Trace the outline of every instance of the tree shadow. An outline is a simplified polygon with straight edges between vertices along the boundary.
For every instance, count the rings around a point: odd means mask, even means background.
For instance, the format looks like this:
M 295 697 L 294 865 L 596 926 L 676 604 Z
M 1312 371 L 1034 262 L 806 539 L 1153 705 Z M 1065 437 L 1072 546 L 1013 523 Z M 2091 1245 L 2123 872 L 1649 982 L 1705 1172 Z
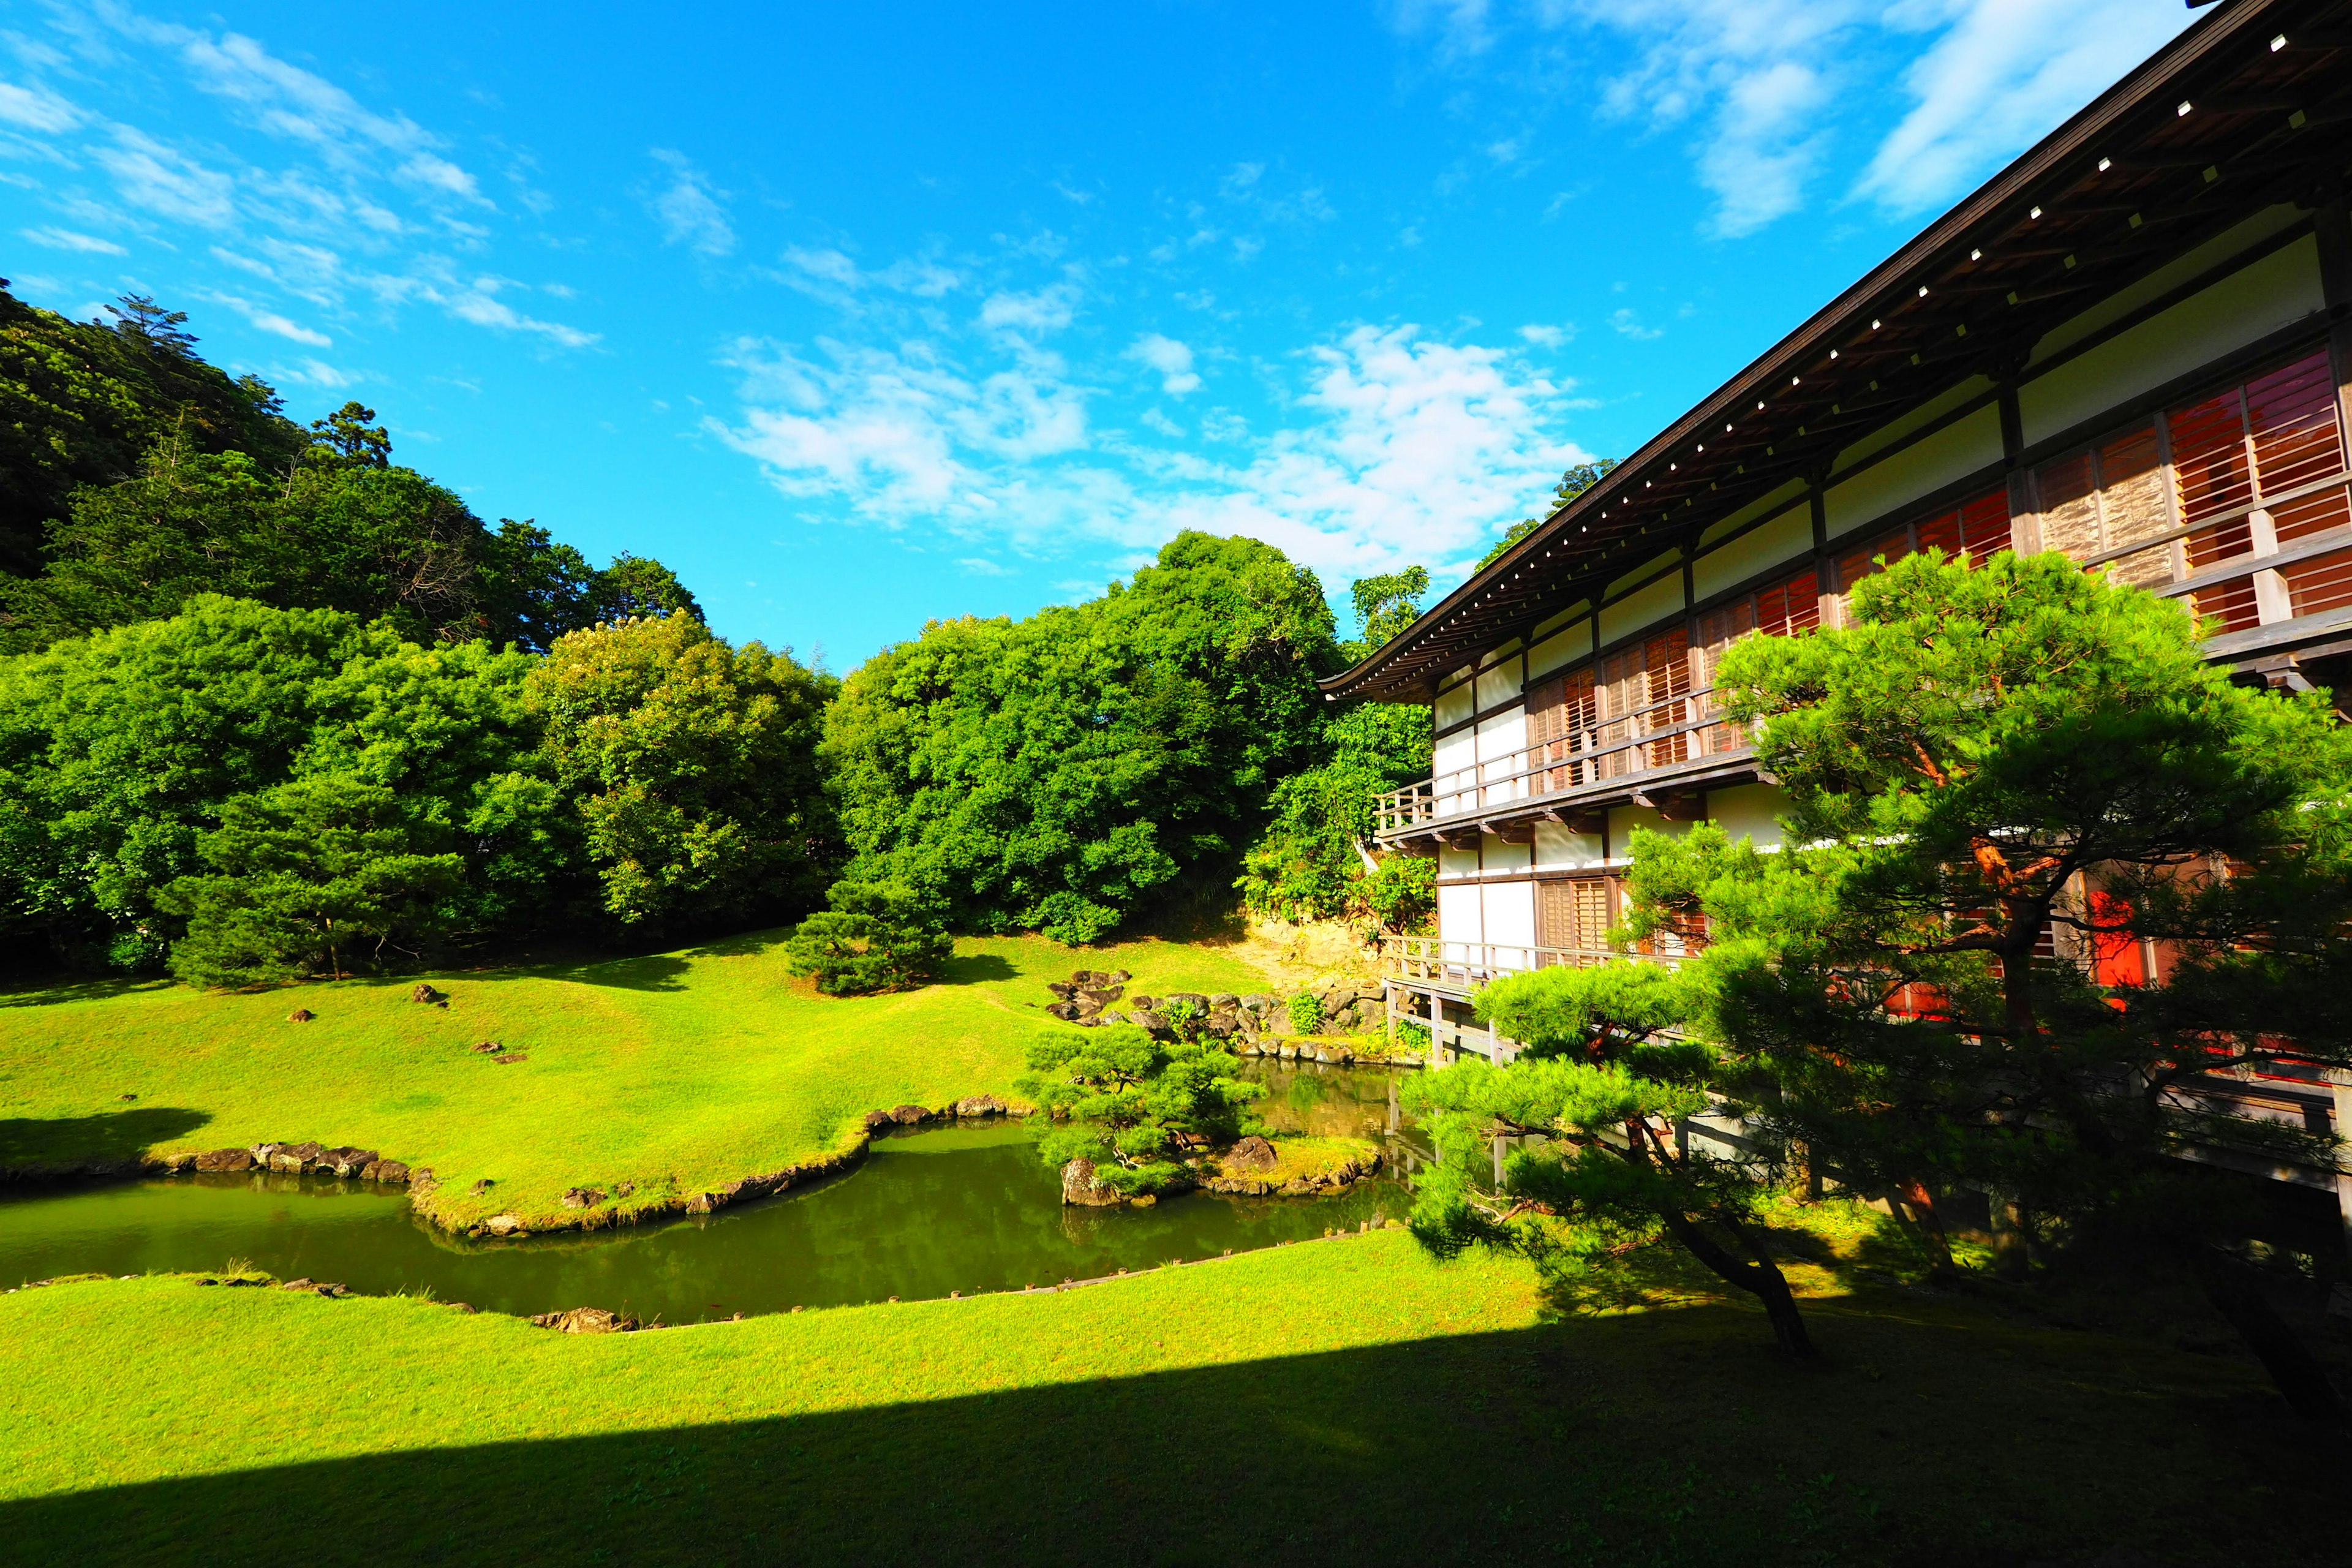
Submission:
M 138 1167 L 146 1151 L 158 1142 L 181 1140 L 213 1119 L 208 1111 L 159 1106 L 129 1108 L 81 1117 L 0 1119 L 0 1177 L 20 1180 L 104 1170 L 127 1170 Z
M 37 1007 L 75 1002 L 100 1001 L 143 991 L 170 989 L 178 982 L 152 976 L 111 977 L 68 982 L 47 981 L 0 990 L 0 1008 Z
M 755 956 L 780 946 L 790 938 L 789 929 L 764 928 L 761 930 L 707 942 L 684 950 L 687 956 L 696 958 Z
M 2346 1446 L 2281 1420 L 2245 1379 L 2147 1383 L 2131 1349 L 2067 1335 L 2063 1350 L 1998 1327 L 1849 1315 L 1822 1326 L 1838 1371 L 1802 1369 L 1770 1351 L 1757 1315 L 1713 1308 L 1084 1381 L 793 1416 L 292 1462 L 259 1447 L 234 1472 L 102 1488 L 0 1504 L 0 1531 L 20 1562 L 203 1563 L 233 1542 L 240 1557 L 352 1552 L 388 1563 L 984 1562 L 1203 1564 L 1261 1561 L 1414 1564 L 1553 1558 L 1570 1563 L 2039 1563 L 2231 1561 L 2249 1539 L 2274 1563 L 2326 1563 L 2341 1544 L 2329 1481 Z M 544 1376 L 595 1377 L 677 1351 L 727 1357 L 725 1326 L 684 1345 L 581 1342 L 529 1360 Z M 241 1431 L 366 1420 L 365 1411 L 298 1411 L 267 1373 L 206 1416 Z M 526 1376 L 500 1394 L 527 1420 L 543 1398 Z M 600 1415 L 626 1420 L 628 1378 Z M 769 1342 L 780 1375 L 792 1375 L 787 1346 Z
M 1000 954 L 983 952 L 952 957 L 943 964 L 935 984 L 961 985 L 991 982 L 1003 982 L 1018 978 L 1020 972 L 1011 962 Z
M 538 976 L 591 985 L 650 992 L 680 992 L 688 989 L 681 979 L 690 966 L 687 956 L 677 952 L 535 966 L 529 972 Z

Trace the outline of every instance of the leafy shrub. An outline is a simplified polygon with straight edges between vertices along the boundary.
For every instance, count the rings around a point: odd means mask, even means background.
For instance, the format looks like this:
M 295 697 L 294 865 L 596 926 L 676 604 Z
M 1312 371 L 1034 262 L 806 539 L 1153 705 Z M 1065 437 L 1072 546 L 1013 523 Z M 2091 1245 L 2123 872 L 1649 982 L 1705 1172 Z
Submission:
M 1056 1027 L 1041 1034 L 1027 1052 L 1030 1072 L 1016 1084 L 1022 1093 L 1054 1115 L 1057 1123 L 1039 1142 L 1040 1157 L 1056 1168 L 1081 1157 L 1096 1165 L 1097 1178 L 1130 1195 L 1159 1192 L 1191 1181 L 1181 1156 L 1185 1141 L 1221 1144 L 1243 1135 L 1243 1109 L 1265 1089 L 1240 1077 L 1241 1063 L 1215 1040 L 1160 1043 L 1136 1025 L 1107 1025 L 1089 1029 Z
M 1294 1033 L 1311 1036 L 1320 1031 L 1323 1022 L 1322 1007 L 1318 1000 L 1308 993 L 1302 992 L 1292 995 L 1287 1004 L 1287 1012 Z
M 830 995 L 861 994 L 894 989 L 935 976 L 952 952 L 952 940 L 941 928 L 936 911 L 901 883 L 841 882 L 829 893 L 830 909 L 801 922 L 785 947 L 790 969 L 795 974 L 814 977 L 819 990 Z

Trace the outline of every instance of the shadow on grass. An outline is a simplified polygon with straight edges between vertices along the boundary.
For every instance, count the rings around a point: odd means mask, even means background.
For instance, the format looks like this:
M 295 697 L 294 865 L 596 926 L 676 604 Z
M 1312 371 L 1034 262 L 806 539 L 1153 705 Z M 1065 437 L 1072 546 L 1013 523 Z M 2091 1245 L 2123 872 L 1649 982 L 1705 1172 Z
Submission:
M 592 985 L 652 992 L 680 992 L 688 989 L 682 978 L 690 966 L 687 956 L 674 952 L 535 966 L 530 973 L 546 978 Z
M 101 1001 L 138 992 L 168 989 L 178 984 L 172 980 L 152 976 L 90 979 L 70 982 L 28 982 L 0 992 L 0 1008 L 28 1008 L 78 1002 Z
M 1019 976 L 1019 971 L 1011 962 L 1000 954 L 983 952 L 952 957 L 943 965 L 935 984 L 965 984 L 1013 980 Z
M 2273 1402 L 2204 1368 L 2146 1367 L 2116 1342 L 1848 1313 L 1822 1325 L 1835 1371 L 1801 1371 L 1769 1351 L 1756 1315 L 1714 1308 L 783 1418 L 289 1463 L 260 1442 L 234 1473 L 107 1488 L 0 1505 L 0 1533 L 22 1562 L 175 1563 L 356 1550 L 382 1563 L 1428 1563 L 2056 1564 L 2232 1562 L 2252 1539 L 2270 1565 L 2339 1561 L 2329 1478 L 2345 1448 L 2284 1418 Z M 264 1383 L 244 1408 L 208 1413 L 257 1432 L 366 1421 L 366 1409 L 276 1410 Z M 609 1370 L 630 1359 L 592 1342 L 570 1360 Z M 504 1394 L 528 1420 L 530 1390 Z
M 80 1117 L 0 1119 L 0 1176 L 22 1178 L 106 1168 L 127 1169 L 136 1165 L 147 1149 L 157 1142 L 181 1139 L 213 1120 L 209 1112 L 182 1108 L 139 1107 Z

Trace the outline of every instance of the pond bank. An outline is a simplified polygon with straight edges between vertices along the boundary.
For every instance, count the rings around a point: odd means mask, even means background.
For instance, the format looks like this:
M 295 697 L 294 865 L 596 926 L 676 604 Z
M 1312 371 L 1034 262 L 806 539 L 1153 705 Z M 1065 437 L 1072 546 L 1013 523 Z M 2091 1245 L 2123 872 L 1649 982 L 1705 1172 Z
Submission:
M 337 1281 L 362 1294 L 425 1293 L 521 1317 L 591 1305 L 669 1324 L 887 1300 L 965 1297 L 1105 1278 L 1358 1229 L 1405 1212 L 1402 1191 L 1377 1181 L 1324 1198 L 1257 1199 L 1195 1194 L 1139 1210 L 1066 1211 L 1025 1130 L 1001 1121 L 877 1136 L 856 1166 L 761 1200 L 645 1226 L 501 1238 L 457 1235 L 423 1224 L 397 1189 L 317 1175 L 279 1173 L 192 1173 L 0 1198 L 0 1280 L 9 1284 L 69 1274 L 218 1273 L 232 1258 L 279 1278 Z

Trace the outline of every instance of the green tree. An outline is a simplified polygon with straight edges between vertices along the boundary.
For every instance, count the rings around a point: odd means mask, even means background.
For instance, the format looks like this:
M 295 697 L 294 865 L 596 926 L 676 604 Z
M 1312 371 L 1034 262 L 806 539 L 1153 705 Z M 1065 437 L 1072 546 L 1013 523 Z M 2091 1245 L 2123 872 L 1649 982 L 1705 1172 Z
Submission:
M 282 468 L 304 445 L 303 432 L 283 415 L 276 392 L 254 377 L 232 378 L 196 355 L 182 313 L 166 310 L 142 296 L 128 296 L 108 322 L 79 322 L 24 304 L 0 285 L 0 571 L 29 575 L 37 569 L 46 531 L 67 517 L 70 494 L 83 486 L 113 484 L 135 474 L 146 451 L 175 433 L 193 452 L 209 456 L 243 451 L 262 472 Z
M 952 955 L 952 940 L 941 927 L 936 911 L 903 885 L 865 882 L 840 882 L 828 892 L 829 909 L 803 920 L 785 946 L 791 973 L 814 977 L 818 989 L 828 995 L 859 994 L 896 989 L 935 976 Z
M 939 902 L 965 930 L 1038 929 L 1072 942 L 1098 939 L 1190 873 L 1222 884 L 1265 819 L 1269 788 L 1311 753 L 1322 704 L 1314 679 L 1337 665 L 1330 614 L 1315 577 L 1258 542 L 1186 533 L 1169 542 L 1154 563 L 1088 604 L 1050 608 L 1024 620 L 931 622 L 919 639 L 887 648 L 852 674 L 825 721 L 825 746 L 858 880 L 899 880 Z
M 1410 626 L 1421 616 L 1421 601 L 1430 589 L 1430 575 L 1425 566 L 1412 565 L 1397 573 L 1364 578 L 1351 584 L 1350 595 L 1359 623 L 1359 642 L 1349 650 L 1357 659 L 1370 656 Z
M 1739 1117 L 1752 1101 L 1753 1079 L 1741 1063 L 1697 1042 L 1666 1037 L 1697 1011 L 1693 979 L 1653 963 L 1613 963 L 1585 969 L 1556 967 L 1498 978 L 1477 994 L 1478 1016 L 1526 1047 L 1522 1056 L 1500 1068 L 1474 1057 L 1407 1084 L 1408 1098 L 1420 1107 L 1439 1161 L 1418 1180 L 1411 1228 L 1432 1252 L 1450 1257 L 1474 1245 L 1525 1254 L 1555 1278 L 1580 1273 L 1596 1248 L 1583 1243 L 1641 1239 L 1660 1230 L 1725 1282 L 1757 1298 L 1784 1351 L 1804 1358 L 1814 1354 L 1806 1326 L 1758 1215 L 1786 1151 L 1760 1138 L 1731 1155 L 1717 1152 L 1711 1140 L 1676 1135 L 1685 1120 L 1699 1115 Z M 1496 1137 L 1532 1137 L 1506 1161 L 1507 1197 L 1484 1195 L 1476 1184 Z
M 156 890 L 205 869 L 198 841 L 220 823 L 227 802 L 314 774 L 349 777 L 394 792 L 412 840 L 465 859 L 467 885 L 449 899 L 453 936 L 476 937 L 540 929 L 582 892 L 577 817 L 562 804 L 520 692 L 527 658 L 473 644 L 426 649 L 331 611 L 275 609 L 249 602 L 199 595 L 180 615 L 58 643 L 39 653 L 0 658 L 0 934 L 77 963 L 140 966 L 159 960 L 180 929 Z
M 313 453 L 323 453 L 332 461 L 350 467 L 383 468 L 390 466 L 391 439 L 385 427 L 370 424 L 378 417 L 373 410 L 352 399 L 332 414 L 313 422 L 310 428 Z
M 445 901 L 463 882 L 465 867 L 458 855 L 417 853 L 394 791 L 349 778 L 314 775 L 223 802 L 220 826 L 201 837 L 196 847 L 211 871 L 177 879 L 158 892 L 157 905 L 186 921 L 186 933 L 172 945 L 173 973 L 195 984 L 240 985 L 325 973 L 340 979 L 347 963 L 382 963 L 386 948 L 411 961 L 449 924 Z
M 756 642 L 733 648 L 681 611 L 663 618 L 624 621 L 567 635 L 530 671 L 524 684 L 529 704 L 544 722 L 547 751 L 561 785 L 576 799 L 607 910 L 625 925 L 682 926 L 805 911 L 826 883 L 835 856 L 835 831 L 815 757 L 821 715 L 838 682 Z
M 1183 1160 L 1188 1150 L 1228 1143 L 1244 1134 L 1244 1108 L 1265 1092 L 1264 1086 L 1241 1078 L 1240 1062 L 1215 1040 L 1160 1042 L 1135 1025 L 1109 1024 L 1088 1028 L 1054 1026 L 1040 1034 L 1026 1054 L 1030 1072 L 1018 1082 L 1019 1090 L 1054 1118 L 1055 1125 L 1038 1141 L 1041 1158 L 1057 1168 L 1082 1158 L 1095 1166 L 1097 1177 L 1130 1196 L 1190 1185 L 1192 1173 Z
M 1593 463 L 1575 465 L 1565 470 L 1554 490 L 1552 501 L 1542 517 L 1528 517 L 1512 525 L 1478 562 L 1478 570 L 1491 564 L 1548 518 L 1600 481 L 1618 465 L 1618 458 L 1605 458 Z
M 2218 1112 L 2196 1092 L 2207 1076 L 2281 1059 L 2308 1074 L 2352 1067 L 2352 1026 L 2340 1000 L 2352 981 L 2352 742 L 2320 697 L 2246 689 L 2204 658 L 2198 626 L 2174 605 L 2049 556 L 1999 555 L 1975 571 L 1929 552 L 1859 584 L 1853 626 L 1797 638 L 1754 638 L 1733 648 L 1717 680 L 1736 719 L 1758 725 L 1758 756 L 1789 791 L 1788 850 L 1760 857 L 1712 833 L 1636 844 L 1634 931 L 1703 913 L 1713 939 L 1697 1026 L 1779 1088 L 1761 1121 L 1823 1149 L 1861 1184 L 1920 1199 L 1936 1186 L 1982 1185 L 2066 1226 L 2177 1264 L 2239 1331 L 2297 1410 L 2325 1415 L 2342 1407 L 2320 1369 L 2267 1304 L 2229 1241 L 2245 1233 L 2244 1196 L 2181 1156 L 2195 1146 L 2330 1167 L 2341 1155 L 2326 1134 Z M 2142 942 L 2164 942 L 2168 962 L 2144 969 Z
M 698 604 L 676 575 L 657 560 L 622 552 L 595 575 L 592 602 L 598 618 L 656 617 L 682 613 L 698 621 L 703 618 Z
M 1404 855 L 1372 858 L 1375 796 L 1428 775 L 1430 723 L 1428 709 L 1401 704 L 1359 703 L 1328 713 L 1319 727 L 1319 760 L 1279 781 L 1270 798 L 1271 820 L 1247 854 L 1237 883 L 1244 907 L 1256 915 L 1298 921 L 1353 919 L 1395 931 L 1414 929 L 1434 908 L 1434 862 Z

